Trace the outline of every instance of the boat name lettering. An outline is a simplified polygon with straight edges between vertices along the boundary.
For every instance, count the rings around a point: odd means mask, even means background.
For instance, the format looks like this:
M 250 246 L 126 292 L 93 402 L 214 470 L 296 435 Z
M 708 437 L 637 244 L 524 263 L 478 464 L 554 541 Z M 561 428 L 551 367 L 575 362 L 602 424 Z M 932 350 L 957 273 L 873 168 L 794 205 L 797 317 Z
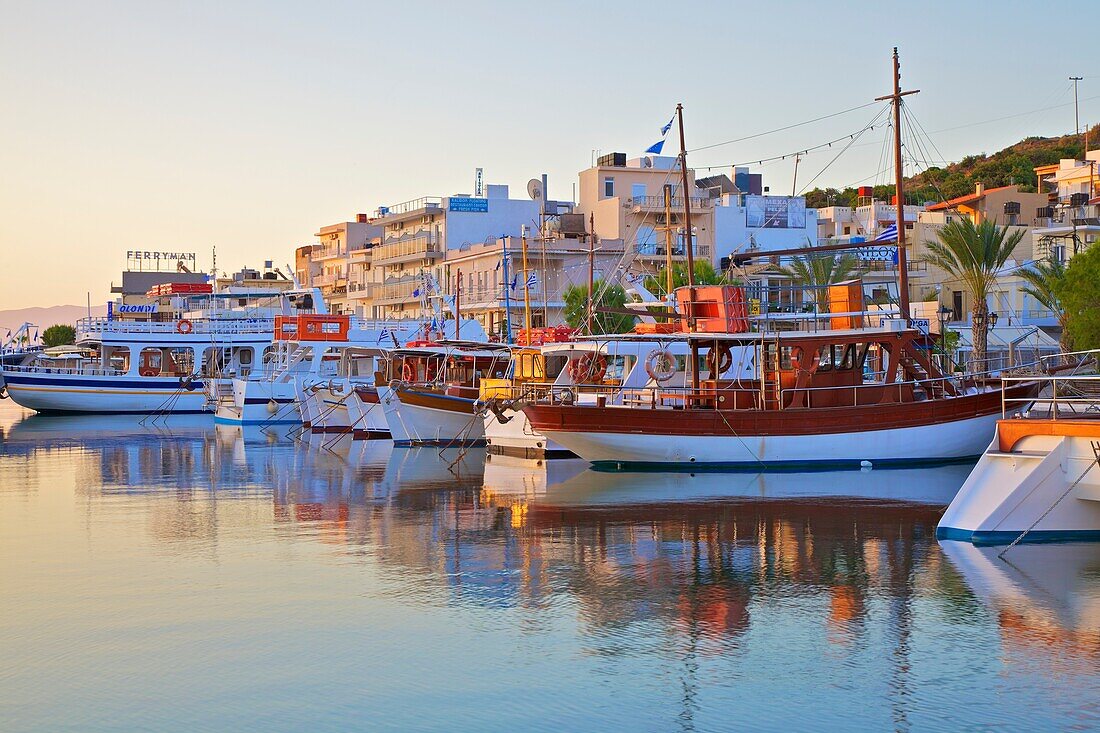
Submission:
M 133 305 L 128 305 L 124 304 L 118 306 L 118 312 L 121 314 L 149 314 L 158 312 L 158 304 L 154 303 L 153 304 Z

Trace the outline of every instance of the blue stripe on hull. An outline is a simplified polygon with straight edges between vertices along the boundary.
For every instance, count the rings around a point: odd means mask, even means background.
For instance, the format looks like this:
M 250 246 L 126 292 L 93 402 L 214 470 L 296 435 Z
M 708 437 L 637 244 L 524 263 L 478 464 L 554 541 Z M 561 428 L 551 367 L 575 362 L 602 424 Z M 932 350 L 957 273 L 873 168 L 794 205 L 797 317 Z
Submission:
M 937 539 L 970 542 L 976 545 L 1009 545 L 1018 538 L 1023 531 L 975 531 L 949 527 L 938 527 L 936 533 Z M 1028 533 L 1019 544 L 1078 542 L 1100 542 L 1100 530 L 1036 530 Z
M 301 424 L 301 419 L 280 419 L 276 420 L 264 419 L 234 419 L 215 416 L 214 423 L 225 425 L 278 425 Z
M 30 376 L 13 374 L 5 376 L 5 381 L 11 385 L 23 385 L 28 387 L 43 386 L 106 388 L 161 389 L 176 391 L 180 389 L 180 381 L 174 378 L 168 379 L 139 377 L 130 379 L 116 379 L 106 378 L 100 379 Z M 204 385 L 202 381 L 193 381 L 191 391 L 201 391 Z

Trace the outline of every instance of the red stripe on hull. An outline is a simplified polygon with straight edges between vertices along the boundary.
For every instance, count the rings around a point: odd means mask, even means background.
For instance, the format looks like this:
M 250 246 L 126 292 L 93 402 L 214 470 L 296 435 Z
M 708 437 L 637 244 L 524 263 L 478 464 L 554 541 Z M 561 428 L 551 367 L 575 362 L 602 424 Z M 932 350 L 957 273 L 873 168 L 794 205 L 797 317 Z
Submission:
M 1002 392 L 997 390 L 974 395 L 906 403 L 823 408 L 797 408 L 781 410 L 755 410 L 657 409 L 625 407 L 572 406 L 531 404 L 523 408 L 533 428 L 540 432 L 614 433 L 689 436 L 789 436 L 865 432 L 940 424 L 1001 413 L 1002 407 Z M 1007 391 L 1008 398 L 1017 399 L 1036 396 L 1037 384 L 1023 383 Z

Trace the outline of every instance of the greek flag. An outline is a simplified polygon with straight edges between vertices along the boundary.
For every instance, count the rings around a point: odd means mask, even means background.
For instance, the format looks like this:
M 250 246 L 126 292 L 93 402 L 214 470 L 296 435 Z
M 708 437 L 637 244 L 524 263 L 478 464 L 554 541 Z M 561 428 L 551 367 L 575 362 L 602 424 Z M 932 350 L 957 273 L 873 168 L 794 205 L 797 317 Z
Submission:
M 527 278 L 526 285 L 528 289 L 533 288 L 537 286 L 538 282 L 537 273 L 531 272 Z
M 645 152 L 659 155 L 662 151 L 665 139 L 675 119 L 675 114 L 665 125 L 660 128 L 662 138 L 645 150 Z
M 898 236 L 898 229 L 896 223 L 886 228 L 878 235 L 877 235 L 873 241 L 878 242 L 892 242 L 897 240 Z
M 388 328 L 383 328 L 380 332 L 376 343 L 378 343 L 390 336 L 390 332 Z

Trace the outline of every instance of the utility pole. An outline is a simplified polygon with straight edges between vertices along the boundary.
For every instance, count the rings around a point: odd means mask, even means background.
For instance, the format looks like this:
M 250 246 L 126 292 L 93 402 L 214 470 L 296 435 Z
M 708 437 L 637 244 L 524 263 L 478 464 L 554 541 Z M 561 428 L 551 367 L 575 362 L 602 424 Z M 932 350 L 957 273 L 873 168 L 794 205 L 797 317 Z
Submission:
M 1068 78 L 1073 84 L 1074 90 L 1075 122 L 1075 134 L 1080 136 L 1079 106 L 1078 97 L 1078 84 L 1084 77 L 1072 76 Z M 1086 151 L 1083 150 L 1083 158 Z
M 898 49 L 893 47 L 893 65 L 894 87 L 893 94 L 877 98 L 875 101 L 891 100 L 894 110 L 894 140 L 896 191 L 896 209 L 898 272 L 899 306 L 902 317 L 908 325 L 911 318 L 905 237 L 903 167 L 901 136 L 901 111 L 902 97 L 920 92 L 919 90 L 901 91 L 900 83 L 901 79 Z
M 797 187 L 797 175 L 798 167 L 800 160 L 800 153 L 796 153 L 794 163 L 794 169 L 792 185 L 792 192 L 791 196 L 793 197 L 796 195 Z
M 461 293 L 462 273 L 461 269 L 457 269 L 455 295 L 455 339 L 460 341 L 461 311 Z
M 502 236 L 502 254 L 503 276 L 504 304 L 505 302 L 504 343 L 511 343 L 512 339 L 510 310 L 510 302 L 509 291 L 510 287 L 509 272 L 509 259 L 507 247 L 507 238 Z

